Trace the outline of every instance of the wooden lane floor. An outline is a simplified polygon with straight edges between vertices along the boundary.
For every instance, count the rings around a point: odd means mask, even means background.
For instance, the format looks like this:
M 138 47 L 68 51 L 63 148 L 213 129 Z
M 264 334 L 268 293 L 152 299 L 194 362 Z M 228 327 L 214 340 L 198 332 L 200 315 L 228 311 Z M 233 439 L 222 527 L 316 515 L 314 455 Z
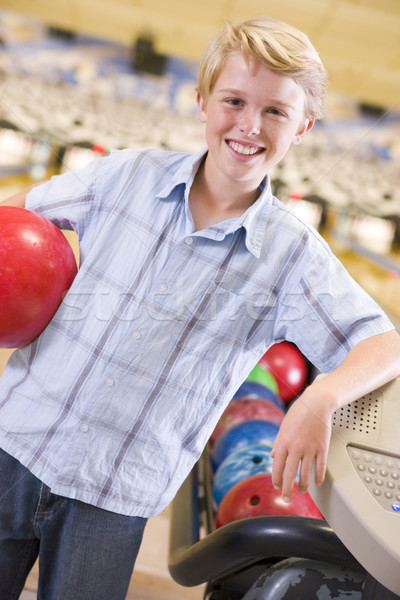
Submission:
M 374 263 L 357 253 L 341 242 L 332 239 L 328 241 L 335 254 L 355 280 L 385 311 L 392 320 L 396 327 L 400 327 L 400 278 L 396 272 L 392 270 L 388 270 Z M 392 260 L 395 265 L 398 261 L 398 257 L 393 255 Z

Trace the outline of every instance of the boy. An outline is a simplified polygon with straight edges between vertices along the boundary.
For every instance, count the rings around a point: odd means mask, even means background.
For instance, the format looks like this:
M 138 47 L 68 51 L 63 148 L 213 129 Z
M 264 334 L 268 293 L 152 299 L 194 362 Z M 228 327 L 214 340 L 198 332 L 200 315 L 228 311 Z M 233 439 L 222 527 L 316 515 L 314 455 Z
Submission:
M 286 415 L 274 446 L 273 482 L 290 501 L 296 472 L 300 463 L 300 488 L 305 492 L 315 460 L 317 482 L 323 481 L 333 410 L 393 378 L 400 372 L 400 338 L 378 306 L 356 285 L 317 234 L 272 197 L 267 172 L 309 131 L 320 112 L 326 77 L 320 59 L 306 37 L 287 25 L 266 18 L 226 27 L 206 51 L 199 70 L 198 115 L 205 124 L 207 148 L 193 156 L 155 150 L 114 152 L 74 174 L 64 175 L 8 200 L 43 214 L 62 228 L 72 228 L 78 233 L 81 258 L 79 274 L 55 317 L 37 341 L 13 354 L 0 384 L 0 439 L 3 489 L 1 496 L 0 597 L 17 597 L 29 568 L 39 551 L 40 589 L 47 599 L 124 599 L 146 519 L 164 510 L 200 455 L 223 410 L 248 373 L 271 344 L 286 339 L 294 342 L 327 377 L 310 385 Z

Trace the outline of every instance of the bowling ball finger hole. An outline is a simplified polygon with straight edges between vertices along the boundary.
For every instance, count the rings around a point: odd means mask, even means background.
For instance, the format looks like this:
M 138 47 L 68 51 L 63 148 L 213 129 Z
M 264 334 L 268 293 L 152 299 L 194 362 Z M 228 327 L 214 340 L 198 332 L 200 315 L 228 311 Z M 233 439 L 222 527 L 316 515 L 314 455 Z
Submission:
M 252 462 L 255 464 L 260 464 L 262 461 L 262 457 L 258 456 L 255 456 L 252 458 Z
M 258 505 L 260 502 L 260 497 L 256 495 L 251 497 L 250 502 L 251 505 L 254 506 Z

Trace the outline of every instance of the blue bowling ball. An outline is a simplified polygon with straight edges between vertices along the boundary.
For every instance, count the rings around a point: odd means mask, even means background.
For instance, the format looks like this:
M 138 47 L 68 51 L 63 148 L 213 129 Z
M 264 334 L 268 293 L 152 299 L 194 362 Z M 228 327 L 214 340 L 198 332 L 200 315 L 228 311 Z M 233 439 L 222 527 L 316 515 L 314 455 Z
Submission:
M 233 400 L 244 397 L 250 397 L 266 399 L 270 400 L 280 408 L 286 411 L 286 407 L 283 401 L 273 392 L 267 387 L 257 383 L 249 381 L 245 381 L 239 388 L 234 395 L 232 399 Z
M 236 451 L 247 446 L 258 444 L 263 444 L 272 445 L 273 442 L 279 431 L 279 426 L 268 421 L 255 419 L 245 421 L 233 426 L 225 431 L 217 440 L 211 452 L 211 461 L 214 472 L 226 457 Z
M 272 465 L 273 461 L 270 454 L 272 446 L 264 444 L 258 444 L 245 447 L 227 456 L 218 467 L 213 480 L 213 497 L 215 508 L 218 508 L 220 502 L 227 492 L 237 483 L 242 480 L 251 476 L 263 473 L 270 474 L 272 471 Z

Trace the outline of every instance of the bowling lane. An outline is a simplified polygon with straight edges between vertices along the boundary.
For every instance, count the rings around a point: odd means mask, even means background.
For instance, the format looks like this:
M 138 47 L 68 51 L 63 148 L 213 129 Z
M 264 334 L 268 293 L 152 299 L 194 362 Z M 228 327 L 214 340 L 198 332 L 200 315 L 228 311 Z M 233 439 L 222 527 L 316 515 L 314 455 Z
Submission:
M 387 313 L 394 323 L 396 327 L 400 327 L 400 279 L 396 273 L 386 270 L 371 262 L 371 261 L 355 252 L 341 242 L 330 239 L 329 242 L 331 247 L 335 254 L 344 265 L 352 276 L 375 300 Z M 398 257 L 393 256 L 393 261 L 398 263 Z
M 23 174 L 21 175 L 12 175 L 0 178 L 0 201 L 2 201 L 26 188 L 35 183 L 35 182 L 29 174 Z
M 370 235 L 365 227 L 362 231 L 352 232 L 350 226 L 355 214 L 343 207 L 339 210 L 332 206 L 327 206 L 321 233 L 335 254 L 351 275 L 385 311 L 400 330 L 400 306 L 399 302 L 400 294 L 400 254 L 393 249 L 393 233 L 388 238 L 385 232 L 381 233 L 379 228 L 374 228 Z M 318 210 L 319 206 L 311 202 L 290 202 L 285 203 L 298 215 L 315 228 L 320 229 L 321 214 Z M 359 221 L 365 221 L 368 226 L 368 220 L 363 217 Z

